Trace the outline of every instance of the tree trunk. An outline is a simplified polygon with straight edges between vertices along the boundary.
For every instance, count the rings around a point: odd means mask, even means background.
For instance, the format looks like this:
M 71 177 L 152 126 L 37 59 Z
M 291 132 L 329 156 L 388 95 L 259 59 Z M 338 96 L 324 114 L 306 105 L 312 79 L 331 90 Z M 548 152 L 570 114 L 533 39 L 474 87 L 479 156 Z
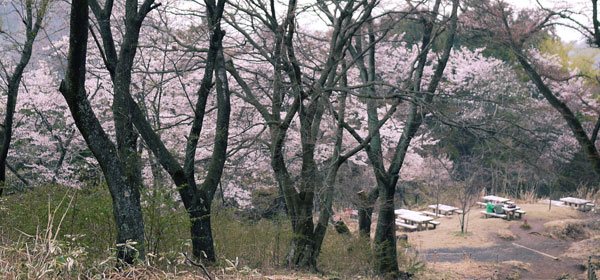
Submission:
M 115 222 L 117 226 L 117 260 L 127 264 L 133 264 L 136 259 L 144 259 L 145 255 L 145 248 L 144 227 L 142 211 L 140 204 L 140 195 L 138 187 L 130 185 L 129 182 L 114 182 L 120 180 L 113 180 L 107 178 L 113 199 L 113 213 L 115 218 Z M 109 174 L 110 177 L 120 176 L 122 174 Z M 125 245 L 134 241 L 136 244 Z
M 8 78 L 7 91 L 7 98 L 5 118 L 0 129 L 0 197 L 5 187 L 6 171 L 7 158 L 10 145 L 12 138 L 12 129 L 19 88 L 24 71 L 30 60 L 32 54 L 34 42 L 40 28 L 43 19 L 46 13 L 48 3 L 40 3 L 44 5 L 38 9 L 36 13 L 37 17 L 34 24 L 33 11 L 31 2 L 27 2 L 24 7 L 26 11 L 23 21 L 25 25 L 26 39 L 22 47 L 20 59 L 13 72 Z
M 2 195 L 4 187 L 5 187 L 6 171 L 7 158 L 12 137 L 12 129 L 15 109 L 18 90 L 18 87 L 20 83 L 21 77 L 19 76 L 16 82 L 18 84 L 13 84 L 13 77 L 9 83 L 6 112 L 5 119 L 2 126 L 0 133 L 0 191 L 0 196 Z
M 216 258 L 212 233 L 211 220 L 210 205 L 204 205 L 199 209 L 188 211 L 190 217 L 191 227 L 191 234 L 193 255 L 197 258 L 206 260 L 211 262 L 215 262 Z
M 378 274 L 386 275 L 397 276 L 399 272 L 398 268 L 396 242 L 395 235 L 395 224 L 394 203 L 395 185 L 387 184 L 380 187 L 380 208 L 374 241 L 375 259 L 375 269 Z
M 0 196 L 2 196 L 4 188 L 5 188 L 6 184 L 5 185 L 6 175 L 6 161 L 4 161 L 0 163 Z
M 305 202 L 304 205 L 297 205 L 296 209 L 303 209 L 296 216 L 291 218 L 296 220 L 295 226 L 293 228 L 293 236 L 290 244 L 286 261 L 286 266 L 289 268 L 296 268 L 307 269 L 310 271 L 317 271 L 316 266 L 316 261 L 317 255 L 315 252 L 314 227 L 312 213 L 312 200 L 309 206 Z
M 379 195 L 379 191 L 377 187 L 370 191 L 368 195 L 363 191 L 359 192 L 358 197 L 359 202 L 358 205 L 358 213 L 359 233 L 361 237 L 370 238 L 371 227 L 372 221 L 372 214 L 374 209 L 374 205 Z
M 144 257 L 144 226 L 140 201 L 139 189 L 135 186 L 129 185 L 126 175 L 121 168 L 122 164 L 118 157 L 116 148 L 104 130 L 96 117 L 88 100 L 85 89 L 86 59 L 88 32 L 88 5 L 87 0 L 79 0 L 71 3 L 69 50 L 67 72 L 60 86 L 60 90 L 68 105 L 77 127 L 82 134 L 88 146 L 98 161 L 105 177 L 111 194 L 113 205 L 113 212 L 117 229 L 117 258 L 119 262 L 132 263 L 135 259 Z
M 207 7 L 207 13 L 211 28 L 210 45 L 204 74 L 198 93 L 198 98 L 195 105 L 195 114 L 187 140 L 183 168 L 177 160 L 166 147 L 158 135 L 145 118 L 141 110 L 128 93 L 128 110 L 132 116 L 131 119 L 145 142 L 156 158 L 169 175 L 177 187 L 185 208 L 190 218 L 190 234 L 192 238 L 193 253 L 194 257 L 212 262 L 216 260 L 210 221 L 211 215 L 210 207 L 220 180 L 225 162 L 228 139 L 230 109 L 230 92 L 225 67 L 225 60 L 222 48 L 222 39 L 225 34 L 220 27 L 220 21 L 225 4 L 225 0 L 221 0 L 216 3 L 212 1 L 206 1 Z M 205 115 L 207 99 L 213 84 L 213 74 L 214 72 L 217 97 L 217 124 L 212 155 L 207 168 L 207 174 L 204 181 L 200 186 L 195 183 L 195 154 Z
M 358 216 L 359 232 L 360 236 L 366 238 L 370 238 L 371 227 L 372 221 L 372 215 L 374 208 L 375 207 L 362 207 L 358 209 Z

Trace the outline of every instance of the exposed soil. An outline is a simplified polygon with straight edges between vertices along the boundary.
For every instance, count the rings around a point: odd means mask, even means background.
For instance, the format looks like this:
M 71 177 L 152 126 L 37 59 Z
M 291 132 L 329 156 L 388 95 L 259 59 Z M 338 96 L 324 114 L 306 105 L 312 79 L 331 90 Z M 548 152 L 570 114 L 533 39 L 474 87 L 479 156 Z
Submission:
M 514 240 L 501 239 L 496 231 L 488 234 L 487 239 L 494 242 L 494 246 L 474 247 L 442 248 L 420 250 L 419 254 L 429 263 L 434 263 L 434 255 L 437 255 L 436 262 L 444 262 L 457 263 L 467 259 L 477 262 L 497 264 L 499 268 L 492 279 L 584 279 L 584 269 L 582 260 L 568 257 L 563 255 L 576 240 L 559 240 L 551 238 L 545 233 L 544 223 L 549 221 L 532 217 L 527 220 L 532 229 L 525 230 L 521 228 L 523 220 L 515 220 L 508 222 L 508 232 L 515 236 Z M 527 247 L 559 258 L 557 261 L 552 258 L 515 245 L 516 244 Z M 520 269 L 508 264 L 516 263 L 514 261 L 521 262 L 527 264 L 527 269 Z M 598 215 L 586 215 L 585 219 L 598 219 Z M 498 232 L 507 230 L 499 228 Z
M 583 271 L 580 266 L 581 262 L 577 259 L 560 257 L 561 254 L 565 252 L 573 241 L 564 241 L 552 239 L 542 234 L 544 230 L 543 225 L 545 221 L 537 219 L 527 220 L 531 226 L 531 230 L 524 230 L 520 228 L 522 221 L 513 221 L 509 228 L 517 237 L 516 240 L 505 240 L 491 234 L 489 238 L 494 240 L 498 245 L 487 247 L 476 247 L 478 248 L 465 247 L 450 249 L 442 249 L 422 251 L 420 254 L 425 257 L 428 262 L 434 262 L 434 252 L 437 252 L 437 262 L 457 262 L 461 261 L 466 257 L 477 262 L 493 262 L 499 264 L 506 261 L 520 261 L 531 265 L 530 271 L 524 270 L 520 272 L 521 279 L 555 279 L 567 273 L 573 277 L 580 275 Z M 514 245 L 514 243 L 537 250 L 550 255 L 559 257 L 558 261 L 551 258 Z M 508 275 L 503 276 L 501 271 L 497 279 L 506 279 Z M 509 271 L 505 271 L 504 274 L 509 274 Z

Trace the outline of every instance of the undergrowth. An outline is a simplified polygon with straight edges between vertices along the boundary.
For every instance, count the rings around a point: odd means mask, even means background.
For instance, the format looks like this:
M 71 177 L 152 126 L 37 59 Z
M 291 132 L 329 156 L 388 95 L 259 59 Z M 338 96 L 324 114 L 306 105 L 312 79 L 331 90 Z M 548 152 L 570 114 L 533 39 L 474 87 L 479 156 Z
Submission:
M 115 227 L 110 196 L 105 186 L 88 187 L 78 190 L 61 186 L 43 186 L 29 192 L 11 195 L 0 199 L 0 278 L 13 279 L 100 279 L 114 277 L 150 279 L 181 278 L 186 279 L 204 275 L 202 271 L 188 263 L 184 254 L 191 255 L 191 245 L 189 233 L 189 220 L 182 206 L 167 189 L 143 190 L 142 196 L 146 237 L 146 259 L 139 265 L 120 272 L 115 271 Z M 284 269 L 287 248 L 292 236 L 289 220 L 285 217 L 277 217 L 255 221 L 249 219 L 237 210 L 214 204 L 212 221 L 217 261 L 208 268 L 212 273 L 226 279 L 254 279 L 252 275 L 271 274 L 296 274 Z M 335 277 L 343 279 L 373 277 L 373 255 L 370 242 L 355 235 L 339 235 L 332 228 L 328 230 L 317 265 L 324 277 Z M 424 268 L 416 255 L 399 252 L 400 266 L 415 272 Z

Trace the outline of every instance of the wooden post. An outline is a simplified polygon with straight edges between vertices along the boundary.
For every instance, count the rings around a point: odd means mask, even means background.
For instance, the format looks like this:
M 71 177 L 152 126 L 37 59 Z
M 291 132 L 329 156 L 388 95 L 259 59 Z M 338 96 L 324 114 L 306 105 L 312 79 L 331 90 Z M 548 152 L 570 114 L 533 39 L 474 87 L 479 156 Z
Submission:
M 437 252 L 438 251 L 434 251 L 434 265 L 435 265 L 437 261 L 437 255 L 438 257 Z
M 590 280 L 592 279 L 592 271 L 591 260 L 591 256 L 588 256 L 588 269 L 587 273 L 588 275 L 587 279 Z

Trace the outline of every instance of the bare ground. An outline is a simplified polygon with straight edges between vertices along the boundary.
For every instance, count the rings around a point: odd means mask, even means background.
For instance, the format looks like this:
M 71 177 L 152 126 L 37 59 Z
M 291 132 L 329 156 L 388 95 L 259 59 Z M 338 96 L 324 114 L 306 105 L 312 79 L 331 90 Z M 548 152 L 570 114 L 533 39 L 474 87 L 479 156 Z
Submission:
M 520 206 L 527 211 L 525 217 L 532 229 L 522 229 L 523 220 L 483 219 L 479 213 L 480 208 L 474 208 L 468 220 L 468 236 L 456 234 L 460 228 L 457 216 L 437 219 L 442 223 L 436 230 L 408 233 L 410 244 L 419 251 L 419 255 L 434 273 L 420 275 L 420 279 L 583 279 L 585 269 L 582 265 L 587 259 L 588 255 L 600 254 L 600 239 L 597 226 L 588 226 L 599 223 L 599 215 L 592 213 L 583 213 L 564 207 L 553 206 L 550 210 L 547 204 L 525 204 Z M 585 224 L 583 233 L 553 226 L 569 220 L 574 224 Z M 536 250 L 545 254 L 536 253 L 520 246 Z M 560 260 L 555 260 L 547 255 L 556 256 Z M 566 237 L 561 239 L 555 236 Z

